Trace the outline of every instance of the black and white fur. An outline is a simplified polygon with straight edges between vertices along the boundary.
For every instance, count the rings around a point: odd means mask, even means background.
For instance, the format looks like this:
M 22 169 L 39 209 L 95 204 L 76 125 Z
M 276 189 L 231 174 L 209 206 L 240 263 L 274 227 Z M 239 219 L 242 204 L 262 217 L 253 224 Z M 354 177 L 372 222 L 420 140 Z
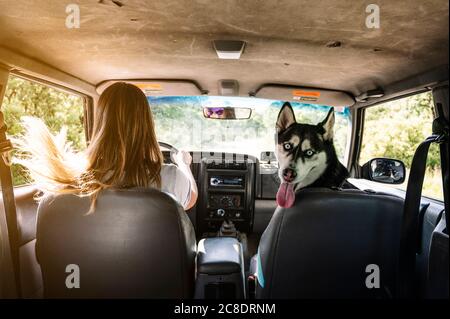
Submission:
M 333 143 L 333 131 L 335 119 L 333 107 L 331 108 L 325 119 L 316 125 L 305 124 L 297 123 L 295 117 L 293 110 L 289 102 L 285 102 L 279 113 L 276 125 L 277 133 L 277 145 L 276 154 L 279 165 L 279 177 L 282 182 L 295 184 L 294 190 L 301 189 L 307 187 L 340 187 L 348 176 L 348 171 L 338 160 Z

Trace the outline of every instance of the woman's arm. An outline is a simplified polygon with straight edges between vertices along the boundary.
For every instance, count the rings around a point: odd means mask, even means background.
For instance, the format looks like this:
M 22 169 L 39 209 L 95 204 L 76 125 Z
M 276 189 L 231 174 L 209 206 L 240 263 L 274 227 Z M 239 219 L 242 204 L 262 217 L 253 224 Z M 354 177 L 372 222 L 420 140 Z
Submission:
M 178 167 L 185 175 L 188 179 L 190 184 L 190 197 L 189 195 L 190 200 L 186 206 L 185 210 L 192 208 L 195 204 L 197 200 L 198 196 L 198 191 L 196 183 L 191 171 L 190 166 L 192 162 L 192 157 L 188 152 L 181 150 L 174 156 L 174 160 Z

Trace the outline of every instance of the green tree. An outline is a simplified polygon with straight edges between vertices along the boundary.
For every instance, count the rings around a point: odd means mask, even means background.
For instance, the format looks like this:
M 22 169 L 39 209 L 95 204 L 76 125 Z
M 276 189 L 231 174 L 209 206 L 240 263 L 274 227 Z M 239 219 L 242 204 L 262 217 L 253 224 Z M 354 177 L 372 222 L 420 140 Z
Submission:
M 368 108 L 365 113 L 364 131 L 360 162 L 362 164 L 375 157 L 388 157 L 402 160 L 409 169 L 414 153 L 419 144 L 428 136 L 432 134 L 432 122 L 434 118 L 434 114 L 432 94 L 428 92 Z M 439 151 L 433 148 L 428 157 L 430 169 L 434 169 L 440 165 Z
M 421 142 L 428 136 L 432 134 L 432 123 L 435 118 L 432 93 L 427 92 L 374 106 L 366 109 L 365 114 L 364 128 L 362 146 L 359 163 L 362 165 L 372 158 L 379 157 L 384 157 L 398 159 L 404 162 L 408 171 L 409 171 L 415 151 Z M 432 146 L 428 154 L 427 163 L 428 170 L 424 182 L 423 193 L 427 196 L 440 199 L 443 198 L 442 189 L 442 179 L 440 167 L 440 155 L 438 147 Z M 406 182 L 400 187 L 405 189 Z
M 67 126 L 67 139 L 77 151 L 85 148 L 85 137 L 83 121 L 84 108 L 83 103 L 83 98 L 79 96 L 60 91 L 50 87 L 14 76 L 10 76 L 3 101 L 2 108 L 8 128 L 7 134 L 11 137 L 18 137 L 24 132 L 21 123 L 22 116 L 33 116 L 42 119 L 53 133 L 59 132 L 63 126 Z M 21 166 L 14 164 L 12 168 L 13 179 L 14 185 L 20 185 L 29 182 L 27 173 Z

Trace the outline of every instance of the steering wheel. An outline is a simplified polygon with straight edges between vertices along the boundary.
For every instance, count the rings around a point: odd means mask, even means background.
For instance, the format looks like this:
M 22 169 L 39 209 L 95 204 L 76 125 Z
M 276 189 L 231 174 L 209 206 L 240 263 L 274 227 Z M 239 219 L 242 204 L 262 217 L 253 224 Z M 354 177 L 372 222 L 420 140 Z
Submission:
M 172 156 L 177 154 L 179 151 L 178 149 L 170 144 L 164 142 L 160 142 L 158 141 L 159 146 L 168 149 L 170 152 L 170 157 L 169 155 L 170 162 L 174 163 L 173 159 L 172 161 Z

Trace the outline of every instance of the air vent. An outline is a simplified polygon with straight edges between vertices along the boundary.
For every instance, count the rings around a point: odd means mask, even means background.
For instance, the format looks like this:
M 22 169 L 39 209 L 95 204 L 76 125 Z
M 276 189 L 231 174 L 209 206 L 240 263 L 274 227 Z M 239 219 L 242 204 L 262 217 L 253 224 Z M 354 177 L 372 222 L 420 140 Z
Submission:
M 207 164 L 207 166 L 208 169 L 221 169 L 240 170 L 245 170 L 247 169 L 247 165 L 246 162 L 239 162 L 241 163 L 233 162 L 224 162 L 222 161 L 220 162 L 213 161 Z

